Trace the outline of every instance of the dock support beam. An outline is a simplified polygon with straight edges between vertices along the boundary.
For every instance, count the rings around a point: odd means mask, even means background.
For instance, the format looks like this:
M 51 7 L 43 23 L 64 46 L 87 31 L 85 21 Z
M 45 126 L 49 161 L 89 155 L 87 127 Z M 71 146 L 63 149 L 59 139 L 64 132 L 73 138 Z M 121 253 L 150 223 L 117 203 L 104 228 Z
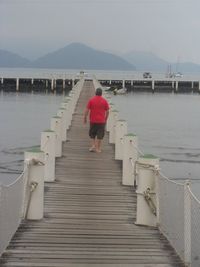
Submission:
M 153 94 L 155 90 L 155 82 L 156 81 L 152 80 L 152 90 Z
M 16 81 L 16 90 L 18 93 L 19 89 L 19 78 L 17 78 Z
M 177 94 L 178 90 L 178 81 L 176 81 L 175 84 L 175 91 Z

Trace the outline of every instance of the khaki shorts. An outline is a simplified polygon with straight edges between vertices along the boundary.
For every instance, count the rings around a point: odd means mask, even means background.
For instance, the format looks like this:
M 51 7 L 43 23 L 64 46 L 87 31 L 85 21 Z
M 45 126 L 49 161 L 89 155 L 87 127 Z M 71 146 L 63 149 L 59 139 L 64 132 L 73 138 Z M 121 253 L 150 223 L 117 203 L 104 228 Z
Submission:
M 90 138 L 94 139 L 96 138 L 101 140 L 102 139 L 103 139 L 105 132 L 105 123 L 90 123 L 90 125 L 89 134 Z

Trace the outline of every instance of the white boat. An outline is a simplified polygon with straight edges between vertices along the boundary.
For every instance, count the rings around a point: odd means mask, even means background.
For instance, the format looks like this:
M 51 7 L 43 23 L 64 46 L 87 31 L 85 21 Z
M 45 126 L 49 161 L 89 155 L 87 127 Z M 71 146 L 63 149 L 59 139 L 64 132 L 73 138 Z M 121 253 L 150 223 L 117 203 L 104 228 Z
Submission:
M 117 89 L 116 88 L 113 92 L 115 95 L 120 94 L 121 95 L 122 94 L 126 94 L 127 92 L 127 88 L 123 87 L 125 88 Z

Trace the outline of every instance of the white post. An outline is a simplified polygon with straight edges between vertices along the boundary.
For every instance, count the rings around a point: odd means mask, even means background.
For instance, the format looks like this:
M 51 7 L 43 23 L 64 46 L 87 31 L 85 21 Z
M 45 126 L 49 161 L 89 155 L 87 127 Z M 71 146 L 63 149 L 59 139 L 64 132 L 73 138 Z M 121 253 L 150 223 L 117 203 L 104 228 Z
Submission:
M 124 139 L 124 135 L 128 134 L 127 133 L 127 122 L 124 120 L 118 120 L 116 124 L 116 128 L 115 143 L 115 159 L 122 160 L 123 160 L 123 149 L 124 143 L 123 145 L 124 140 L 122 139 Z
M 44 158 L 44 153 L 40 150 L 36 148 L 25 152 L 25 161 L 29 161 L 33 160 L 29 167 L 28 187 L 27 190 L 29 190 L 27 197 L 28 197 L 27 210 L 26 218 L 32 220 L 39 220 L 43 218 L 44 196 L 44 164 L 43 166 Z
M 138 161 L 137 167 L 138 171 L 138 187 L 136 192 L 137 194 L 137 207 L 136 224 L 140 225 L 157 226 L 156 205 L 156 170 L 158 170 L 159 164 L 159 159 L 156 157 L 152 155 L 145 155 L 141 157 L 140 157 Z
M 66 141 L 67 140 L 67 136 L 66 121 L 66 109 L 64 108 L 59 108 L 57 114 L 57 115 L 61 117 L 61 137 L 62 141 Z
M 111 126 L 111 119 L 112 121 L 111 117 L 112 117 L 111 113 L 114 108 L 114 104 L 113 103 L 109 103 L 110 109 L 108 118 L 106 124 L 106 131 L 110 132 Z
M 110 130 L 109 139 L 109 143 L 115 144 L 115 140 L 116 128 L 116 123 L 118 119 L 119 114 L 117 110 L 111 110 L 110 115 L 111 119 L 110 117 Z
M 55 156 L 57 157 L 61 157 L 62 155 L 62 143 L 61 126 L 61 117 L 59 116 L 55 116 L 51 118 L 51 130 L 55 131 L 56 137 L 56 143 Z
M 65 89 L 65 79 L 63 79 L 63 89 Z
M 54 79 L 51 79 L 51 89 L 53 92 L 54 88 Z
M 152 89 L 153 93 L 155 89 L 155 82 L 156 81 L 152 80 Z
M 176 81 L 175 84 L 175 89 L 177 93 L 178 91 L 178 81 Z
M 123 157 L 122 176 L 122 184 L 125 185 L 135 185 L 135 162 L 137 161 L 138 155 L 137 146 L 138 148 L 138 139 L 136 135 L 132 134 L 128 134 L 124 136 L 123 141 L 124 142 L 123 149 Z
M 188 188 L 190 184 L 189 180 L 188 182 L 187 180 L 184 185 L 184 261 L 186 265 L 187 266 L 191 266 L 191 202 L 190 193 Z
M 44 151 L 45 155 L 45 159 L 44 160 L 45 164 L 44 171 L 44 181 L 47 182 L 51 182 L 55 181 L 55 159 L 56 139 L 56 135 L 54 131 L 50 130 L 46 130 L 41 133 L 41 150 Z
M 66 109 L 65 120 L 65 125 L 67 131 L 69 128 L 70 123 L 69 120 L 69 100 L 63 100 L 65 101 L 61 103 L 61 108 L 62 108 Z
M 16 90 L 18 93 L 19 89 L 19 78 L 17 78 L 16 81 Z

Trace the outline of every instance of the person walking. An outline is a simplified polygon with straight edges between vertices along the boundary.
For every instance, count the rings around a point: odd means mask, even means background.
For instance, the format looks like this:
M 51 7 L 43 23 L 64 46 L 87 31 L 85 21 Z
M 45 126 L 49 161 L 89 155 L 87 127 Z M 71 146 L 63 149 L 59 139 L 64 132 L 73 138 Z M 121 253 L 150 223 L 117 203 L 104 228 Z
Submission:
M 89 113 L 90 126 L 89 131 L 89 135 L 91 139 L 91 146 L 89 150 L 90 152 L 94 152 L 96 151 L 97 153 L 101 152 L 102 139 L 103 139 L 105 132 L 105 127 L 106 123 L 109 113 L 109 105 L 106 99 L 102 97 L 102 90 L 101 88 L 97 88 L 95 94 L 96 95 L 91 98 L 90 98 L 87 104 L 86 108 L 84 112 L 84 124 L 86 124 L 88 115 Z

